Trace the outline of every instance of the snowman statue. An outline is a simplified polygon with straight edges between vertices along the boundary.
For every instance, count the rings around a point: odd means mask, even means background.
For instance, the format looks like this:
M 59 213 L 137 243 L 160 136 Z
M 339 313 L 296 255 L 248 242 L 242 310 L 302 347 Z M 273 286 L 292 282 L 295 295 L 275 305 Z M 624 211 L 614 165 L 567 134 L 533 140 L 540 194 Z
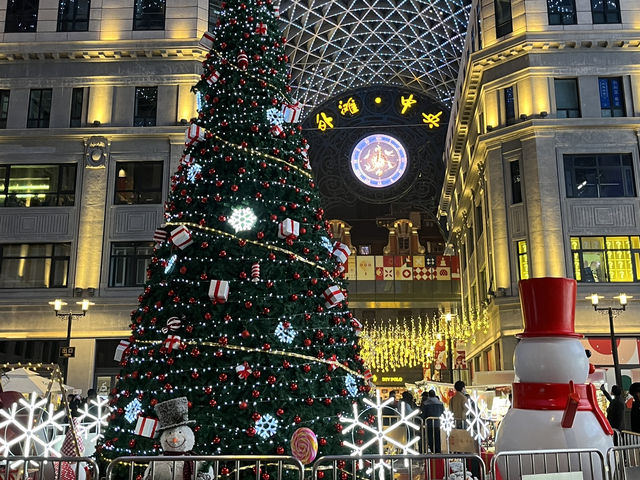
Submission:
M 496 434 L 496 452 L 549 449 L 598 449 L 606 456 L 607 449 L 613 446 L 613 430 L 597 404 L 595 386 L 586 383 L 589 369 L 589 362 L 579 338 L 583 336 L 574 332 L 574 324 L 576 293 L 576 280 L 563 278 L 537 278 L 519 281 L 520 298 L 525 327 L 514 353 L 514 365 L 517 382 L 512 384 L 512 407 L 504 417 Z
M 195 442 L 194 432 L 189 425 L 196 422 L 188 419 L 188 399 L 184 396 L 159 403 L 154 407 L 159 421 L 160 443 L 163 450 L 163 455 L 174 456 L 191 455 Z M 144 480 L 193 480 L 193 462 L 187 461 L 157 461 L 147 467 L 144 476 Z

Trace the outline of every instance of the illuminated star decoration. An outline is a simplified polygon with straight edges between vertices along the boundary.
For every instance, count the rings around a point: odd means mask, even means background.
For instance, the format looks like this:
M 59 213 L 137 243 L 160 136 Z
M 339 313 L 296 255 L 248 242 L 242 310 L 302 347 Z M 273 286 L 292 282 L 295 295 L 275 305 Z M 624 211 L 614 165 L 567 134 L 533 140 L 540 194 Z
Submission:
M 279 340 L 284 343 L 291 343 L 297 334 L 297 331 L 296 331 L 290 327 L 286 328 L 281 321 L 277 326 L 274 333 Z
M 142 405 L 140 401 L 136 398 L 126 405 L 125 410 L 125 416 L 124 414 L 125 419 L 131 423 L 137 420 L 137 418 L 142 410 Z
M 455 420 L 453 415 L 451 411 L 446 408 L 443 413 L 440 417 L 440 428 L 445 431 L 448 438 L 451 432 L 455 427 Z
M 278 426 L 278 420 L 269 414 L 264 414 L 261 418 L 257 420 L 255 425 L 256 433 L 264 439 L 266 439 L 272 436 L 277 432 Z
M 107 419 L 108 419 L 110 413 L 109 400 L 107 396 L 98 396 L 95 400 L 91 399 L 78 410 L 79 414 L 78 421 L 83 425 L 85 438 L 89 438 L 89 434 L 95 435 L 95 439 L 102 438 L 102 428 L 108 425 Z
M 486 420 L 482 418 L 482 408 L 480 404 L 482 402 L 479 398 L 475 391 L 465 404 L 468 420 L 467 430 L 476 441 L 481 441 L 487 438 L 489 434 L 489 429 Z
M 355 379 L 351 374 L 347 374 L 345 378 L 345 385 L 346 389 L 350 395 L 354 397 L 357 396 L 358 392 L 358 388 Z
M 279 109 L 273 108 L 271 108 L 267 110 L 266 115 L 268 122 L 272 125 L 276 125 L 281 126 L 284 121 L 284 117 L 282 113 Z
M 251 209 L 247 207 L 242 208 L 237 208 L 232 211 L 232 215 L 229 217 L 228 221 L 236 232 L 250 230 L 254 225 L 257 220 L 257 218 Z
M 177 259 L 177 255 L 175 254 L 167 261 L 167 265 L 165 266 L 164 273 L 167 274 L 171 272 L 174 266 Z
M 0 409 L 0 455 L 5 458 L 32 455 L 36 450 L 41 457 L 61 457 L 55 446 L 59 440 L 53 435 L 57 432 L 64 432 L 63 424 L 65 415 L 64 410 L 56 412 L 52 403 L 45 399 L 38 400 L 38 395 L 33 391 L 29 400 L 22 398 L 11 406 L 10 410 Z M 21 461 L 11 463 L 11 468 L 15 468 Z M 6 436 L 9 431 L 13 432 L 16 436 Z
M 190 166 L 190 167 L 187 173 L 187 179 L 193 184 L 196 180 L 196 176 L 200 173 L 201 173 L 202 169 L 201 165 L 195 163 Z
M 411 420 L 420 413 L 420 409 L 414 409 L 409 415 L 405 411 L 405 404 L 401 401 L 398 419 L 387 425 L 383 425 L 383 412 L 395 399 L 390 398 L 381 403 L 380 392 L 376 389 L 376 403 L 372 402 L 369 398 L 363 398 L 364 403 L 370 407 L 362 412 L 362 416 L 369 409 L 375 410 L 377 425 L 373 427 L 360 419 L 357 404 L 353 403 L 353 418 L 340 417 L 340 422 L 350 424 L 342 430 L 344 435 L 355 429 L 363 429 L 372 434 L 372 438 L 361 445 L 357 445 L 345 440 L 344 445 L 352 450 L 350 456 L 362 456 L 367 448 L 377 443 L 377 454 L 385 455 L 385 447 L 392 446 L 403 455 L 420 455 L 412 446 L 418 444 L 420 438 L 417 434 L 411 438 L 407 433 L 407 443 L 402 443 L 396 439 L 395 430 L 403 427 L 408 433 L 410 429 L 418 431 L 419 427 Z M 378 470 L 379 480 L 384 480 L 384 468 L 390 469 L 390 465 L 380 460 L 372 463 L 372 468 Z M 359 460 L 360 468 L 363 468 L 363 461 Z M 408 460 L 404 460 L 405 466 L 408 466 Z M 372 469 L 368 469 L 366 473 L 370 473 Z

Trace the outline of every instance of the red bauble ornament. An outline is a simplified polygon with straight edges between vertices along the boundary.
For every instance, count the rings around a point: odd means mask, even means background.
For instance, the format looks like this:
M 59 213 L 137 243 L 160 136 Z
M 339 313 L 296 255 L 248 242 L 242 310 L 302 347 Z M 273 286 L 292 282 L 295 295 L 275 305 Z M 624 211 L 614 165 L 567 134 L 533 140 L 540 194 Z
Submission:
M 294 382 L 290 384 L 290 390 L 293 391 L 297 391 L 298 389 L 298 384 Z
M 219 376 L 219 380 L 222 382 L 226 382 L 228 378 L 228 375 L 225 373 L 221 373 Z
M 285 453 L 285 449 L 281 446 L 278 446 L 276 449 L 276 454 L 279 455 L 283 455 Z
M 246 430 L 246 434 L 250 437 L 251 437 L 255 436 L 256 432 L 256 429 L 254 427 L 250 427 Z
M 305 400 L 306 404 L 310 406 L 313 405 L 314 401 L 315 400 L 311 397 L 307 397 Z
M 305 373 L 309 373 L 311 369 L 310 365 L 306 364 L 303 366 L 303 370 Z
M 241 401 L 238 406 L 240 408 L 238 409 L 244 410 L 249 407 L 246 401 Z
M 249 338 L 251 334 L 250 333 L 249 331 L 245 329 L 241 332 L 241 336 L 244 338 Z
M 276 411 L 276 413 L 278 416 L 282 416 L 284 413 L 284 409 L 280 408 L 279 407 Z
M 301 417 L 300 417 L 297 415 L 296 415 L 293 420 L 294 420 L 294 423 L 298 424 L 302 421 Z
M 274 385 L 276 381 L 276 377 L 272 375 L 268 377 L 267 380 L 268 383 Z
M 259 398 L 260 394 L 260 391 L 256 390 L 253 390 L 252 393 L 252 397 L 255 398 Z
M 327 442 L 326 438 L 320 438 L 319 441 L 319 445 L 322 446 L 326 446 Z

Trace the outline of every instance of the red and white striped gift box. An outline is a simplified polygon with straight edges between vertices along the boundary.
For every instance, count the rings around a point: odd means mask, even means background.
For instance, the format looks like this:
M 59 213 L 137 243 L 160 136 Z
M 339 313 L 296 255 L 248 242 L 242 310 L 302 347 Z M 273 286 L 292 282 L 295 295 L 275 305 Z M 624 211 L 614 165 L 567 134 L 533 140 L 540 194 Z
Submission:
M 215 300 L 223 304 L 228 298 L 229 290 L 229 286 L 228 281 L 220 280 L 211 280 L 208 295 L 211 300 Z
M 168 335 L 164 342 L 164 346 L 167 350 L 168 353 L 170 353 L 175 349 L 179 348 L 181 344 L 181 338 L 180 336 L 172 335 Z
M 207 31 L 203 35 L 200 40 L 199 43 L 202 47 L 208 50 L 210 50 L 213 48 L 214 38 L 213 34 Z
M 284 121 L 290 123 L 294 123 L 299 122 L 302 110 L 302 106 L 298 100 L 296 103 L 292 104 L 284 103 L 282 107 L 282 112 L 284 117 Z
M 147 417 L 138 417 L 134 432 L 138 435 L 150 438 L 154 437 L 157 431 L 159 424 L 159 420 Z
M 296 221 L 289 218 L 287 218 L 280 223 L 278 229 L 278 237 L 283 239 L 289 238 L 296 239 L 299 235 L 299 222 Z
M 171 231 L 170 241 L 176 246 L 181 249 L 185 248 L 193 243 L 192 235 L 188 228 L 182 225 Z
M 121 340 L 116 348 L 114 356 L 114 360 L 118 362 L 120 362 L 126 357 L 126 353 L 130 346 L 130 342 L 126 340 Z
M 335 242 L 334 247 L 332 254 L 340 263 L 346 263 L 349 256 L 350 256 L 351 252 L 348 246 L 340 242 Z
M 204 140 L 206 132 L 203 128 L 192 123 L 185 133 L 185 143 L 188 147 L 192 145 L 198 141 Z
M 335 306 L 345 298 L 344 294 L 341 289 L 337 286 L 334 285 L 327 288 L 323 293 L 325 300 L 325 305 L 327 308 L 331 308 Z
M 165 242 L 168 237 L 168 233 L 163 227 L 159 227 L 161 228 L 156 229 L 153 236 L 153 241 L 159 244 Z
M 206 82 L 210 85 L 212 85 L 218 81 L 220 76 L 220 72 L 216 70 L 213 70 L 212 72 L 208 74 L 205 78 Z

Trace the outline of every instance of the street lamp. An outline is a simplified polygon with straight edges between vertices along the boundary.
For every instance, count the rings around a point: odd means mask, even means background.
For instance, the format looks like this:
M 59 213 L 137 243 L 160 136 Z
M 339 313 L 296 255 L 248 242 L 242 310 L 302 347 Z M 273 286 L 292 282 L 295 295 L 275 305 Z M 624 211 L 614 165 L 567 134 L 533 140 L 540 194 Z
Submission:
M 81 307 L 81 313 L 75 313 L 70 310 L 66 313 L 59 311 L 68 304 L 59 298 L 54 300 L 48 303 L 53 306 L 56 316 L 61 317 L 67 317 L 67 328 L 66 347 L 70 347 L 71 339 L 72 321 L 74 317 L 84 317 L 90 306 L 95 304 L 85 299 L 75 303 Z M 69 357 L 67 356 L 64 361 L 63 377 L 63 381 L 66 385 L 68 377 L 68 371 Z
M 616 307 L 609 306 L 607 307 L 599 307 L 599 300 L 604 297 L 597 294 L 590 295 L 587 299 L 590 299 L 593 307 L 596 312 L 608 313 L 609 323 L 611 344 L 615 375 L 617 385 L 622 389 L 622 378 L 619 361 L 618 354 L 617 344 L 615 336 L 614 325 L 613 320 L 620 312 L 625 311 L 628 303 L 628 299 L 632 298 L 632 297 L 622 293 L 613 298 L 618 299 L 620 306 Z

